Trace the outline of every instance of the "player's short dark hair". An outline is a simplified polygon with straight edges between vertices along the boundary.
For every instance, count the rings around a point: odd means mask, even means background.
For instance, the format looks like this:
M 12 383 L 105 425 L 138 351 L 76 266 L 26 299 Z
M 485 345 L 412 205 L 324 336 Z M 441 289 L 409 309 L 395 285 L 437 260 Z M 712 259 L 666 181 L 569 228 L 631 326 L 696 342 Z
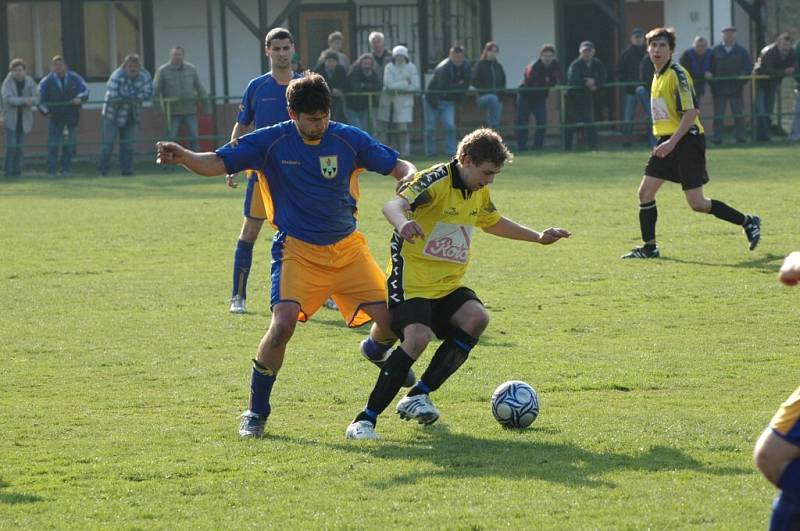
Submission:
M 330 89 L 323 76 L 311 71 L 305 71 L 302 77 L 293 80 L 288 84 L 286 95 L 288 107 L 297 114 L 312 114 L 320 112 L 328 113 L 331 108 L 332 97 Z
M 502 137 L 494 130 L 487 128 L 482 128 L 473 131 L 462 138 L 457 147 L 456 158 L 458 161 L 463 163 L 465 157 L 469 156 L 475 165 L 480 165 L 488 161 L 497 166 L 501 166 L 505 163 L 513 160 L 513 155 L 503 141 Z
M 328 50 L 330 51 L 325 52 L 323 56 L 323 61 L 330 59 L 335 60 L 338 64 L 339 60 L 339 56 L 338 53 L 332 50 Z
M 9 71 L 12 70 L 18 66 L 20 66 L 24 69 L 26 69 L 26 66 L 24 61 L 20 58 L 15 58 L 10 61 L 9 66 Z
M 60 55 L 56 55 L 52 57 L 51 62 L 51 63 L 60 62 L 65 62 L 64 57 Z
M 274 28 L 268 32 L 265 38 L 265 44 L 268 48 L 271 44 L 271 41 L 276 39 L 280 40 L 284 39 L 288 39 L 293 45 L 295 41 L 290 31 L 282 27 L 278 27 Z
M 548 43 L 542 45 L 539 51 L 540 56 L 544 53 L 549 51 L 555 55 L 556 53 L 555 45 Z
M 646 43 L 648 48 L 652 41 L 659 39 L 666 39 L 669 47 L 671 51 L 674 51 L 676 43 L 675 31 L 671 28 L 659 27 L 653 29 L 646 34 Z

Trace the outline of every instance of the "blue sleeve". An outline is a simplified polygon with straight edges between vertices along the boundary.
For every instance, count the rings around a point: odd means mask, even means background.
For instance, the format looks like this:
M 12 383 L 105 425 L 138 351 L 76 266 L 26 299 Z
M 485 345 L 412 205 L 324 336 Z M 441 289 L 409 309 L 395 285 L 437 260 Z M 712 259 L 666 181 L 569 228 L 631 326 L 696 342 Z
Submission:
M 226 170 L 229 174 L 234 174 L 247 169 L 259 169 L 264 165 L 268 148 L 270 146 L 275 135 L 270 130 L 275 128 L 264 128 L 245 135 L 227 144 L 216 150 L 216 154 L 223 159 Z
M 254 89 L 254 82 L 251 81 L 246 88 L 242 98 L 242 101 L 239 107 L 239 112 L 237 116 L 237 122 L 243 125 L 249 126 L 253 122 L 254 116 L 254 111 L 251 104 L 251 93 Z
M 378 173 L 385 175 L 389 174 L 393 170 L 397 163 L 399 153 L 393 149 L 382 144 L 365 132 L 356 129 L 357 134 L 363 135 L 360 142 L 356 162 L 359 167 Z

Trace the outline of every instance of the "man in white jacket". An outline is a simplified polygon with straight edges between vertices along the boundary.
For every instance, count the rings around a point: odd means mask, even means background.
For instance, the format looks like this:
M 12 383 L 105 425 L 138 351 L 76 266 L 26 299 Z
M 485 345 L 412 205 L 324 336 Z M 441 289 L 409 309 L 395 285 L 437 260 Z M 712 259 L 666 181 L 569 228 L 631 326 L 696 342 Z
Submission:
M 414 93 L 420 90 L 420 81 L 417 67 L 410 61 L 408 49 L 404 46 L 398 45 L 392 49 L 392 61 L 386 65 L 383 78 L 383 93 L 380 99 L 378 114 L 379 129 L 385 133 L 383 141 L 399 150 L 401 156 L 406 157 L 410 155 L 410 141 L 408 129 L 408 124 L 413 121 Z
M 3 114 L 5 123 L 7 148 L 4 169 L 5 176 L 21 176 L 22 166 L 24 138 L 33 128 L 33 110 L 39 102 L 39 94 L 37 84 L 27 73 L 25 62 L 21 59 L 17 58 L 10 61 L 9 72 L 0 88 L 3 104 Z

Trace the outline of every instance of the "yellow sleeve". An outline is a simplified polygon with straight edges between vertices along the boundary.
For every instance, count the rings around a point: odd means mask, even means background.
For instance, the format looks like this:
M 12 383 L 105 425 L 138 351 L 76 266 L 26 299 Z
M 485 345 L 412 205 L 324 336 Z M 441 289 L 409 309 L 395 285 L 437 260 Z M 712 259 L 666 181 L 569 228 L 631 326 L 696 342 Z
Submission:
M 429 169 L 418 172 L 412 182 L 404 186 L 398 191 L 398 195 L 407 200 L 413 211 L 420 206 L 432 204 L 442 195 L 440 191 L 441 186 L 434 186 L 438 183 L 444 182 L 445 185 L 449 183 L 449 176 L 446 164 L 441 166 Z
M 675 81 L 677 85 L 676 90 L 677 101 L 676 102 L 676 107 L 679 112 L 684 112 L 690 109 L 696 108 L 694 91 L 691 79 L 686 73 L 685 71 L 676 71 Z
M 484 188 L 479 191 L 482 195 L 481 205 L 476 223 L 479 228 L 485 228 L 495 225 L 501 219 L 501 215 L 497 210 L 491 199 L 489 190 L 488 188 Z

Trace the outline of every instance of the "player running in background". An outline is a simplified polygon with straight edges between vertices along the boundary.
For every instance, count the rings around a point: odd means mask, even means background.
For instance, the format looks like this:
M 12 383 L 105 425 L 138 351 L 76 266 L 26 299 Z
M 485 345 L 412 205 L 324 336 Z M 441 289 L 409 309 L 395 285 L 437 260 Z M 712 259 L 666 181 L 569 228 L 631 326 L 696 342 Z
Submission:
M 464 363 L 488 324 L 489 316 L 475 292 L 461 284 L 468 264 L 474 226 L 491 234 L 505 238 L 548 244 L 570 235 L 569 231 L 559 228 L 551 228 L 538 232 L 520 225 L 500 215 L 491 200 L 488 186 L 512 156 L 498 134 L 490 129 L 479 129 L 464 137 L 458 145 L 455 160 L 434 166 L 417 174 L 412 182 L 399 191 L 398 196 L 384 206 L 383 212 L 395 229 L 391 242 L 391 256 L 388 273 L 388 300 L 392 329 L 402 340 L 401 345 L 393 350 L 384 365 L 366 406 L 345 431 L 348 439 L 379 439 L 374 430 L 378 417 L 395 397 L 412 365 L 426 348 L 433 334 L 443 340 L 422 377 L 395 408 L 402 418 L 431 425 L 440 415 L 428 396 L 437 389 Z
M 705 198 L 702 188 L 709 180 L 706 169 L 704 129 L 700 122 L 698 104 L 693 88 L 691 77 L 681 65 L 672 61 L 675 44 L 675 34 L 665 28 L 655 28 L 646 35 L 648 53 L 656 71 L 651 88 L 651 106 L 654 135 L 659 139 L 651 155 L 638 191 L 640 206 L 639 217 L 643 246 L 635 248 L 621 258 L 658 258 L 660 253 L 656 243 L 656 223 L 657 219 L 656 194 L 665 181 L 680 183 L 689 206 L 696 212 L 709 213 L 718 218 L 743 227 L 751 251 L 759 244 L 761 220 L 758 216 L 744 214 L 721 201 Z
M 357 327 L 374 319 L 369 338 L 362 344 L 362 350 L 378 359 L 389 350 L 396 339 L 390 328 L 384 275 L 367 248 L 364 236 L 356 230 L 359 173 L 366 170 L 393 176 L 398 180 L 411 177 L 417 169 L 410 163 L 398 158 L 397 152 L 379 143 L 361 129 L 330 121 L 331 91 L 319 74 L 307 73 L 292 81 L 286 91 L 291 121 L 255 131 L 211 153 L 195 153 L 171 142 L 158 142 L 159 163 L 181 164 L 197 174 L 211 176 L 236 173 L 249 168 L 256 169 L 268 219 L 277 229 L 272 246 L 271 297 L 272 319 L 268 330 L 262 339 L 252 369 L 249 409 L 244 413 L 239 432 L 241 437 L 261 437 L 270 411 L 269 399 L 277 374 L 283 363 L 286 347 L 295 330 L 297 320 L 305 321 L 332 295 L 348 326 Z M 413 381 L 413 372 L 403 376 Z
M 294 39 L 290 32 L 283 28 L 274 28 L 267 33 L 265 40 L 265 53 L 270 59 L 271 68 L 269 72 L 251 80 L 244 92 L 237 119 L 231 134 L 232 142 L 247 132 L 251 124 L 257 129 L 289 120 L 286 102 L 286 90 L 290 81 L 301 76 L 292 70 L 291 59 L 294 52 Z M 246 313 L 246 293 L 247 283 L 252 264 L 253 248 L 267 215 L 259 189 L 257 172 L 247 171 L 247 186 L 244 198 L 244 219 L 234 255 L 233 285 L 230 303 L 230 313 Z M 226 179 L 227 185 L 233 188 L 238 186 L 234 179 L 235 175 L 227 175 Z
M 782 404 L 772 419 L 769 426 L 758 439 L 754 452 L 754 460 L 757 467 L 766 478 L 781 491 L 774 505 L 770 526 L 771 531 L 800 529 L 800 387 Z M 785 259 L 778 276 L 780 281 L 790 286 L 797 285 L 800 280 L 800 252 L 793 252 Z

